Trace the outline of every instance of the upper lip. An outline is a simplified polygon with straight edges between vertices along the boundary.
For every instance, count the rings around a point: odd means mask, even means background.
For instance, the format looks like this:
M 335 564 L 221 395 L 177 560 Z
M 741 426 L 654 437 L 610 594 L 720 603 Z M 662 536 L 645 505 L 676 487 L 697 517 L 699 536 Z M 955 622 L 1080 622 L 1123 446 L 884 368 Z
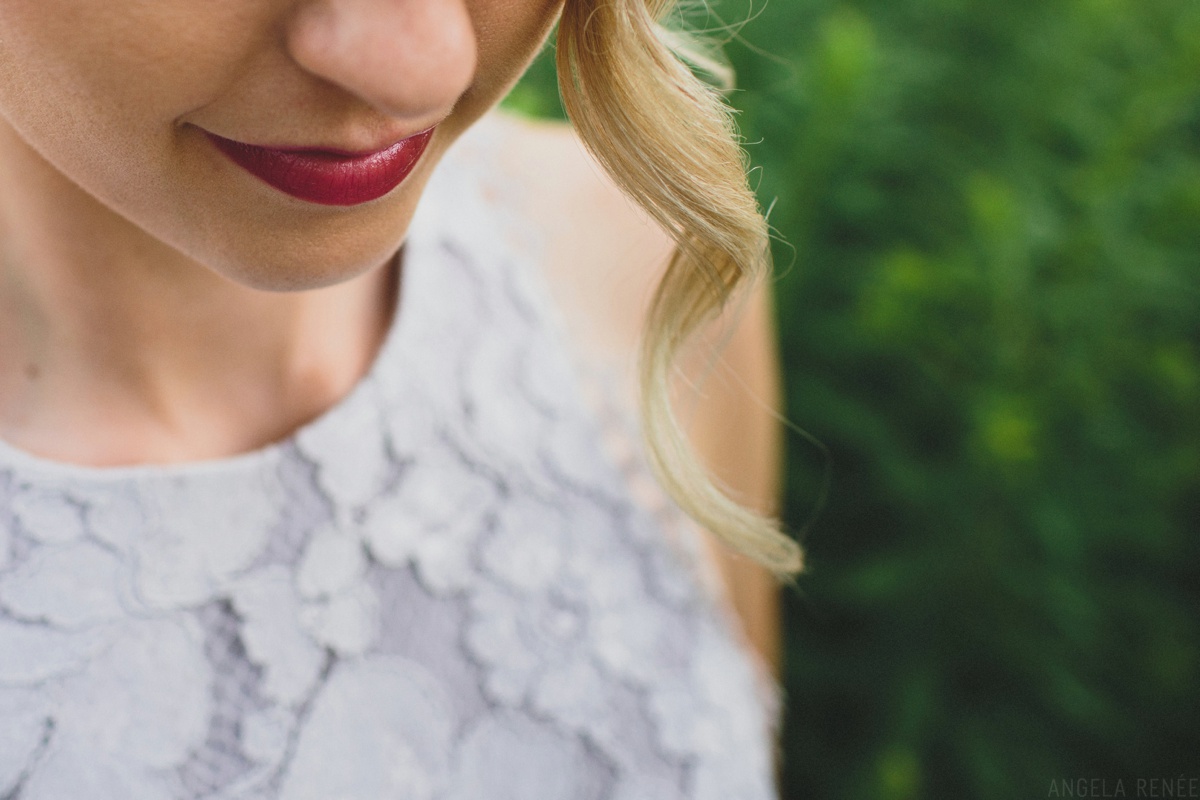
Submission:
M 364 146 L 359 142 L 330 144 L 297 144 L 291 143 L 265 144 L 227 137 L 205 129 L 206 133 L 252 147 L 288 153 L 341 156 L 348 159 L 368 157 L 383 152 L 405 140 L 426 132 L 436 127 L 436 123 L 413 130 L 409 130 L 404 133 L 383 138 L 374 138 L 371 143 Z

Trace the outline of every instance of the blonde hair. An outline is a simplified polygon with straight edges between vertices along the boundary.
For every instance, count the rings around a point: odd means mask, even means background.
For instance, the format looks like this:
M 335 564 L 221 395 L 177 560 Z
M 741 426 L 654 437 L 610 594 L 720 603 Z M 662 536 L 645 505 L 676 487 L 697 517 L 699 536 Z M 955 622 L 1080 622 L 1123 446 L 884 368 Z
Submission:
M 802 549 L 771 520 L 741 506 L 718 488 L 694 455 L 671 404 L 671 369 L 685 342 L 705 323 L 713 319 L 747 283 L 771 273 L 768 228 L 745 178 L 747 166 L 729 110 L 718 90 L 696 77 L 688 63 L 711 74 L 719 73 L 718 63 L 661 23 L 676 4 L 673 0 L 566 0 L 557 35 L 557 67 L 563 104 L 582 141 L 625 192 L 669 232 L 678 246 L 656 291 L 643 331 L 640 368 L 641 408 L 652 467 L 665 488 L 688 515 L 733 548 L 763 564 L 782 577 L 802 569 Z

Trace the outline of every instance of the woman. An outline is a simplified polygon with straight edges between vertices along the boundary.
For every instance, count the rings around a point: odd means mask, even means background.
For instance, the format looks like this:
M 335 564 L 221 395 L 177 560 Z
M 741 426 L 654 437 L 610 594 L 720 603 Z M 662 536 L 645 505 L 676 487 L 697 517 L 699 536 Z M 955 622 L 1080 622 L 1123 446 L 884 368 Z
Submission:
M 764 797 L 771 794 L 765 711 L 749 656 L 697 580 L 676 514 L 647 494 L 641 456 L 621 451 L 619 389 L 582 399 L 579 374 L 634 357 L 630 343 L 654 284 L 643 376 L 652 458 L 679 503 L 717 534 L 782 571 L 799 566 L 796 550 L 756 515 L 723 498 L 688 456 L 666 402 L 668 368 L 680 344 L 763 258 L 762 228 L 718 106 L 657 41 L 642 1 L 567 0 L 559 40 L 565 97 L 589 146 L 654 219 L 632 209 L 563 132 L 488 118 L 463 137 L 518 77 L 561 12 L 557 0 L 154 0 L 0 0 L 0 796 L 18 798 L 577 798 Z M 717 368 L 696 425 L 697 448 L 723 458 L 717 474 L 748 503 L 770 506 L 774 431 L 747 393 L 773 389 L 761 296 L 730 337 L 734 378 Z M 761 575 L 742 565 L 734 605 L 760 608 L 750 635 L 769 641 L 771 595 Z M 663 272 L 673 238 L 685 253 Z

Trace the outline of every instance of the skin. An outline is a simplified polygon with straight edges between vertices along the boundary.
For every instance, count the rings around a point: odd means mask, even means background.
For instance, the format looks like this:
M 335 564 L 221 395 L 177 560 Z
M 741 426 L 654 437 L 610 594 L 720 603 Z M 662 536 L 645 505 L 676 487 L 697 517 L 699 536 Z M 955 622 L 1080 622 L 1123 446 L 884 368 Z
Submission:
M 625 374 L 624 403 L 632 410 L 637 402 L 632 364 L 636 361 L 643 318 L 675 246 L 671 238 L 643 211 L 630 201 L 583 149 L 569 127 L 555 124 L 522 122 L 502 163 L 511 182 L 523 180 L 527 189 L 518 195 L 520 216 L 542 226 L 541 237 L 547 244 L 543 265 L 549 287 L 575 346 L 587 362 L 610 366 L 616 375 Z M 781 431 L 774 413 L 782 404 L 769 283 L 755 286 L 744 307 L 732 308 L 702 333 L 680 364 L 678 394 L 696 453 L 722 485 L 748 506 L 772 516 L 778 513 L 782 451 Z M 778 586 L 772 574 L 754 562 L 735 554 L 710 536 L 707 549 L 713 568 L 750 644 L 777 675 L 780 667 Z M 564 214 L 562 209 L 588 208 L 588 214 Z M 530 170 L 532 163 L 544 164 L 546 169 Z M 721 353 L 713 365 L 714 351 Z
M 38 456 L 89 466 L 195 461 L 246 452 L 286 436 L 342 398 L 365 374 L 392 321 L 396 255 L 430 171 L 451 142 L 503 96 L 536 52 L 558 13 L 559 0 L 0 0 L 0 439 Z M 623 363 L 632 362 L 645 303 L 672 246 L 667 236 L 604 179 L 565 129 L 541 128 L 514 148 L 515 177 L 530 184 L 528 218 L 547 223 L 548 278 L 582 338 Z M 778 475 L 778 431 L 758 400 L 774 405 L 776 371 L 764 294 L 738 325 L 724 358 L 737 369 L 736 380 L 711 380 L 692 428 L 698 451 L 726 484 L 759 509 L 772 511 Z M 417 169 L 388 197 L 349 209 L 305 204 L 265 186 L 214 151 L 201 130 L 260 145 L 373 149 L 438 123 L 438 129 Z M 769 663 L 777 661 L 775 586 L 762 570 L 715 547 L 712 554 L 750 639 Z M 570 208 L 588 208 L 587 215 L 563 215 Z
M 504 94 L 534 55 L 558 13 L 559 0 L 2 0 L 0 9 L 0 437 L 37 455 L 95 466 L 217 457 L 273 442 L 331 405 L 364 374 L 388 326 L 391 270 L 379 269 L 397 253 L 424 183 L 446 147 Z M 436 124 L 440 124 L 421 163 L 397 190 L 377 201 L 348 209 L 311 205 L 277 193 L 214 151 L 201 130 L 256 144 L 372 149 Z

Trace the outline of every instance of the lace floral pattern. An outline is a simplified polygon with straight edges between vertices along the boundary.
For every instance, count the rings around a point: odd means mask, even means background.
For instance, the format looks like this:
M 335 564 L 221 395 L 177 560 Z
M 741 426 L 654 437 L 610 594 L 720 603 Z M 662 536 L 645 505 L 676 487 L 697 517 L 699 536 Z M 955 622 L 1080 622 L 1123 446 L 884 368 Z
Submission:
M 381 800 L 719 798 L 770 798 L 769 733 L 757 675 L 684 553 L 662 534 L 669 507 L 638 502 L 634 478 L 600 447 L 606 428 L 579 398 L 579 381 L 546 316 L 546 302 L 519 251 L 503 247 L 506 233 L 479 185 L 494 123 L 484 122 L 439 169 L 406 243 L 402 312 L 374 368 L 347 399 L 288 441 L 233 460 L 175 467 L 92 470 L 42 462 L 0 445 L 0 797 L 13 800 L 200 800 Z

